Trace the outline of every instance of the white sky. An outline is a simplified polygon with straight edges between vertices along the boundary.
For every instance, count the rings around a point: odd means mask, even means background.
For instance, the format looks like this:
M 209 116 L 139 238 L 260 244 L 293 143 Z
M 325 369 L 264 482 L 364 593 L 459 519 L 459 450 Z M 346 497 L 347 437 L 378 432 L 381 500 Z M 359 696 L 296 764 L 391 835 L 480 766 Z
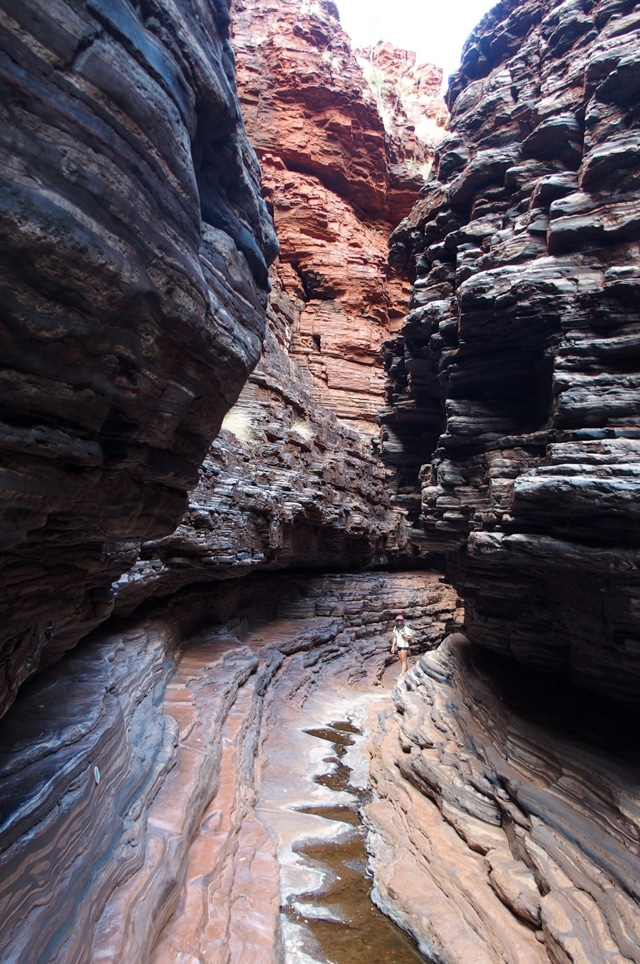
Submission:
M 380 40 L 388 41 L 403 49 L 415 51 L 419 63 L 428 62 L 443 67 L 445 88 L 448 75 L 458 68 L 462 45 L 474 27 L 497 0 L 334 0 L 340 12 L 342 26 L 351 38 L 355 46 L 373 45 Z

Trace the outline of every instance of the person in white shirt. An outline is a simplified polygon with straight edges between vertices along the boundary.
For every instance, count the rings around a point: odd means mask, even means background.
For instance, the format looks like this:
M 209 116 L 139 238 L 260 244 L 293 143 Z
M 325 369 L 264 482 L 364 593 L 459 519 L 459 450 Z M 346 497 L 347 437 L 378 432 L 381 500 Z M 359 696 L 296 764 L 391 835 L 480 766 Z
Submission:
M 407 672 L 408 666 L 408 657 L 411 644 L 414 638 L 414 633 L 404 618 L 403 614 L 397 614 L 392 634 L 391 654 L 397 653 L 401 663 L 401 676 Z

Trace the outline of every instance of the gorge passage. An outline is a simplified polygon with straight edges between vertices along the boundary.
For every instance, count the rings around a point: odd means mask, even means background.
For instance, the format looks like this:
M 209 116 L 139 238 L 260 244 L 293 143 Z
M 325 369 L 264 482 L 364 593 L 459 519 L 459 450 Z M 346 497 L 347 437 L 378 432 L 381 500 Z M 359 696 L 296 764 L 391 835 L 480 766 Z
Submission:
M 609 964 L 640 961 L 637 699 L 640 682 L 639 482 L 640 477 L 638 131 L 640 7 L 625 0 L 501 0 L 471 34 L 443 102 L 440 71 L 387 44 L 354 50 L 330 0 L 190 0 L 3 1 L 0 5 L 0 339 L 0 709 L 0 957 L 6 962 L 333 961 L 318 933 L 344 911 L 309 909 L 309 902 L 340 874 L 313 864 L 314 844 L 349 838 L 352 826 L 316 811 L 356 806 L 363 822 L 374 903 L 406 933 L 410 952 L 432 961 Z M 402 681 L 388 648 L 396 613 L 407 616 L 419 642 Z M 345 758 L 313 732 L 355 733 L 347 783 L 333 780 Z

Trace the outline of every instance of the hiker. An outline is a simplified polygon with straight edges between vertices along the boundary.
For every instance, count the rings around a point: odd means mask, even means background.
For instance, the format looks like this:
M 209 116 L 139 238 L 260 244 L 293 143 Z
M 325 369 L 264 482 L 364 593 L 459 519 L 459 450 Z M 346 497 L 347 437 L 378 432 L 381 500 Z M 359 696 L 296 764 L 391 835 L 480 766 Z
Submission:
M 403 615 L 397 614 L 392 635 L 391 653 L 393 654 L 397 651 L 401 664 L 401 671 L 400 676 L 404 675 L 409 667 L 407 663 L 410 646 L 414 639 L 414 635 L 413 631 L 404 619 Z

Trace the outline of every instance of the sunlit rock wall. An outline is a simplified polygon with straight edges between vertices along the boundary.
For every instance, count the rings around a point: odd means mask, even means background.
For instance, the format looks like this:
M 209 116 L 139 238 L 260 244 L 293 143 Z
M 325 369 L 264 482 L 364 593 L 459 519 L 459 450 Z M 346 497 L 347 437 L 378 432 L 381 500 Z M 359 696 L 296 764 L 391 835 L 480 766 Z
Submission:
M 640 475 L 639 218 L 640 156 L 637 145 L 640 20 L 636 4 L 622 0 L 514 3 L 506 0 L 488 14 L 470 38 L 450 90 L 451 132 L 437 150 L 434 175 L 413 211 L 392 235 L 391 260 L 415 280 L 411 307 L 400 338 L 388 348 L 388 403 L 384 442 L 389 458 L 425 464 L 419 483 L 427 544 L 447 554 L 449 571 L 466 602 L 466 628 L 472 640 L 537 669 L 567 676 L 585 687 L 633 701 L 640 682 L 640 606 L 638 488 Z
M 279 283 L 288 296 L 300 300 L 301 308 L 290 329 L 286 350 L 306 373 L 313 398 L 355 429 L 370 436 L 377 433 L 377 416 L 384 396 L 380 345 L 399 324 L 407 308 L 408 285 L 388 272 L 386 238 L 399 219 L 408 213 L 424 181 L 424 167 L 445 127 L 447 111 L 438 92 L 440 73 L 436 68 L 415 69 L 415 56 L 388 46 L 364 53 L 352 50 L 333 3 L 290 0 L 234 0 L 232 41 L 238 57 L 238 83 L 247 129 L 262 163 L 264 193 L 273 215 L 280 242 Z M 397 90 L 404 84 L 406 107 L 419 105 L 428 115 L 425 132 L 412 125 Z
M 1 272 L 0 319 L 2 345 L 0 450 L 2 482 L 0 525 L 2 556 L 0 707 L 4 708 L 23 679 L 107 617 L 114 603 L 110 583 L 135 560 L 137 543 L 171 532 L 179 520 L 205 452 L 258 357 L 263 336 L 268 264 L 278 248 L 259 188 L 258 163 L 244 131 L 235 90 L 233 53 L 228 40 L 229 13 L 227 0 L 154 2 L 135 7 L 124 1 L 50 4 L 35 1 L 3 3 L 0 123 Z
M 443 77 L 443 69 L 431 63 L 419 63 L 416 53 L 394 47 L 390 42 L 380 41 L 372 47 L 358 48 L 354 52 L 384 125 L 389 161 L 391 206 L 394 212 L 413 205 L 416 180 L 420 187 L 428 179 L 437 144 L 443 139 L 448 123 L 449 112 L 441 92 Z

